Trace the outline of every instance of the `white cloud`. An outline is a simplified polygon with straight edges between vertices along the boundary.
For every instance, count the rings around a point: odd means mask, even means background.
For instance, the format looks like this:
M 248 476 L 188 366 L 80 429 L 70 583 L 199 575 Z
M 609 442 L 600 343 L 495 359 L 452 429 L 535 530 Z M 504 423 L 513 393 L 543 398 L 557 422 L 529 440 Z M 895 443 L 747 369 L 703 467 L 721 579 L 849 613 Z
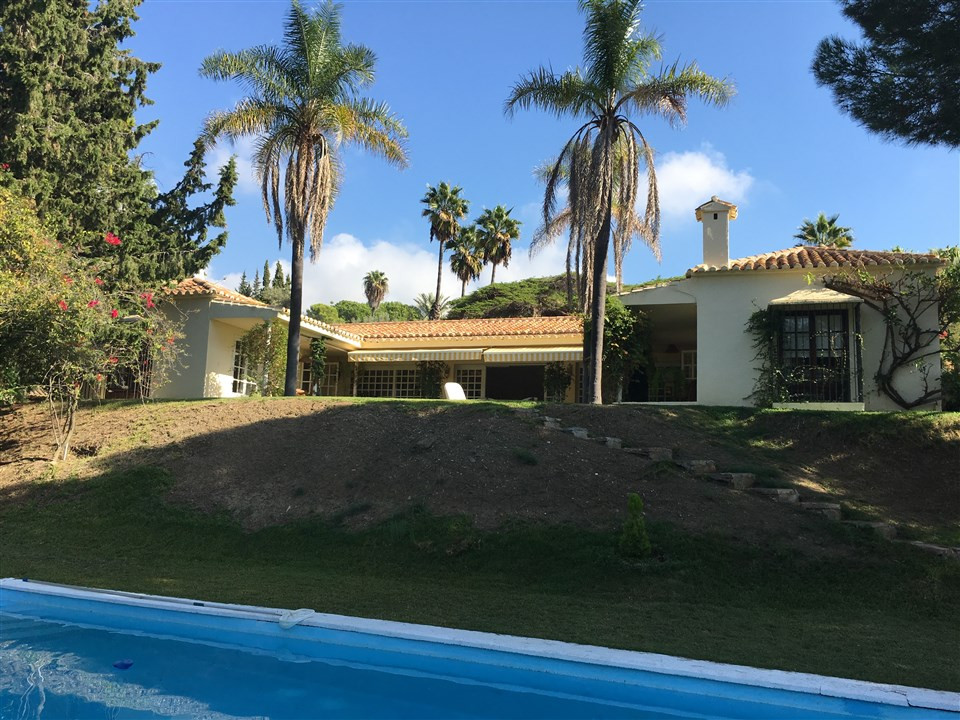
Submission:
M 260 187 L 250 158 L 253 154 L 254 146 L 252 138 L 244 137 L 231 145 L 228 141 L 222 140 L 217 142 L 207 154 L 206 159 L 206 174 L 209 181 L 215 181 L 218 172 L 229 160 L 231 156 L 236 156 L 236 165 L 238 177 L 236 191 L 241 194 L 260 193 Z
M 734 171 L 730 168 L 724 155 L 705 142 L 700 151 L 668 152 L 656 164 L 661 207 L 665 219 L 683 219 L 694 220 L 694 209 L 715 195 L 724 200 L 736 203 L 744 202 L 755 181 L 749 170 Z
M 437 244 L 428 247 L 409 244 L 396 244 L 380 240 L 366 243 L 351 234 L 341 233 L 326 241 L 316 264 L 304 263 L 304 304 L 335 302 L 342 299 L 365 301 L 362 286 L 362 277 L 371 270 L 382 270 L 389 279 L 390 290 L 386 299 L 409 303 L 420 293 L 433 293 L 436 287 L 438 254 Z M 515 250 L 513 259 L 508 268 L 498 267 L 497 280 L 510 281 L 532 276 L 555 274 L 563 270 L 565 247 L 556 246 L 546 249 L 530 260 L 525 246 Z M 449 252 L 444 255 L 444 268 L 442 293 L 452 298 L 459 297 L 461 284 L 449 269 Z M 486 267 L 480 282 L 468 285 L 468 291 L 489 282 L 490 268 Z M 285 270 L 289 270 L 288 261 L 282 260 Z

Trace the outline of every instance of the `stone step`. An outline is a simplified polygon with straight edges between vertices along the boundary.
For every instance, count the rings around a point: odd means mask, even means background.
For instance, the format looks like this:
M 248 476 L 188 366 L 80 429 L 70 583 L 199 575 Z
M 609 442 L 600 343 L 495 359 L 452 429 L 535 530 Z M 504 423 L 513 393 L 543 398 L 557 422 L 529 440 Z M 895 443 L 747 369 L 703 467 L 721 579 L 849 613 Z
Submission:
M 943 557 L 960 560 L 960 547 L 950 547 L 937 545 L 920 541 L 898 540 L 896 542 L 906 543 L 923 551 L 938 555 Z
M 819 513 L 833 520 L 840 520 L 841 516 L 841 512 L 840 505 L 836 503 L 822 502 L 800 502 L 798 507 L 803 510 Z
M 716 463 L 712 460 L 681 460 L 675 462 L 678 466 L 683 468 L 696 475 L 705 475 L 716 471 Z
M 575 437 L 579 439 L 589 439 L 589 433 L 586 428 L 578 427 L 567 427 L 562 430 L 571 434 Z
M 751 473 L 742 473 L 723 472 L 719 473 L 711 473 L 708 477 L 712 480 L 726 484 L 737 490 L 744 490 L 751 487 L 755 481 L 755 475 Z
M 624 448 L 625 452 L 655 461 L 673 461 L 673 450 L 670 448 Z
M 612 437 L 595 437 L 590 439 L 592 439 L 608 448 L 615 449 L 622 449 L 622 441 L 620 438 Z
M 797 490 L 789 488 L 765 488 L 751 487 L 749 492 L 766 497 L 769 499 L 779 503 L 797 503 L 799 500 L 799 494 Z
M 842 522 L 843 524 L 859 528 L 870 529 L 880 536 L 886 539 L 894 539 L 897 533 L 896 526 L 892 524 L 878 521 L 864 521 L 851 520 Z

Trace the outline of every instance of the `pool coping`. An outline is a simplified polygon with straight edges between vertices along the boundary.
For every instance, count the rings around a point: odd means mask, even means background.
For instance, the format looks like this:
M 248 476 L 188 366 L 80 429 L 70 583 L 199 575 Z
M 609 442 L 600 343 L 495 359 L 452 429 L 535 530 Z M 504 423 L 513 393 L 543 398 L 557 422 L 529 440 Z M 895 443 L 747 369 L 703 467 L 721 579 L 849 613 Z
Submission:
M 500 634 L 314 612 L 296 623 L 304 626 L 496 651 L 611 667 L 852 700 L 960 713 L 960 693 L 778 670 L 764 669 L 643 652 Z M 0 578 L 0 589 L 90 600 L 158 609 L 272 622 L 276 622 L 295 611 L 283 609 L 202 601 L 190 599 L 81 587 L 24 579 Z

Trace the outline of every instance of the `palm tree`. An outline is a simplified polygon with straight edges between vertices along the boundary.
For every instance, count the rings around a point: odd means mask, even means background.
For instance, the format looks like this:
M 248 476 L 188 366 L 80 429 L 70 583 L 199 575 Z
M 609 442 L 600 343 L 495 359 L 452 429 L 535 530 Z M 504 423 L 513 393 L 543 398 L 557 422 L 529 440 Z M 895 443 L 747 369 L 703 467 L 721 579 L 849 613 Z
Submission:
M 312 11 L 293 0 L 285 25 L 283 46 L 264 45 L 236 52 L 219 51 L 203 60 L 201 75 L 217 80 L 237 80 L 248 93 L 232 110 L 212 112 L 206 120 L 204 133 L 210 145 L 222 136 L 232 141 L 244 136 L 256 137 L 254 164 L 261 183 L 262 199 L 268 223 L 274 222 L 281 245 L 284 227 L 292 249 L 289 328 L 285 385 L 285 395 L 296 394 L 302 305 L 304 248 L 309 241 L 311 262 L 315 262 L 321 249 L 325 224 L 341 180 L 337 154 L 341 144 L 353 144 L 372 152 L 401 168 L 407 164 L 403 141 L 408 132 L 387 105 L 359 95 L 374 79 L 375 54 L 366 47 L 341 42 L 339 7 L 329 2 Z
M 445 296 L 440 296 L 439 301 L 433 293 L 420 293 L 414 300 L 414 305 L 422 319 L 439 319 L 447 310 L 450 304 L 450 300 Z M 433 317 L 436 311 L 438 317 Z
M 371 309 L 372 316 L 375 316 L 377 310 L 389 290 L 389 282 L 387 277 L 382 271 L 374 270 L 369 272 L 363 279 L 363 285 L 368 304 Z
M 512 255 L 512 241 L 519 238 L 521 222 L 509 216 L 512 209 L 508 210 L 501 204 L 492 209 L 485 209 L 477 220 L 479 241 L 486 261 L 492 264 L 491 285 L 495 282 L 495 272 L 498 265 L 502 264 L 507 267 Z
M 544 227 L 551 228 L 557 216 L 557 192 L 564 167 L 568 175 L 570 222 L 577 228 L 591 257 L 591 322 L 585 344 L 584 397 L 595 403 L 602 403 L 601 387 L 607 260 L 615 207 L 621 208 L 616 219 L 625 239 L 640 234 L 651 246 L 659 241 L 660 215 L 652 146 L 628 115 L 656 114 L 677 125 L 685 122 L 688 96 L 695 96 L 721 107 L 735 93 L 731 83 L 708 76 L 693 63 L 681 67 L 679 63 L 652 73 L 650 64 L 662 56 L 658 38 L 639 33 L 641 0 L 580 0 L 580 8 L 587 14 L 584 32 L 584 71 L 577 69 L 558 75 L 544 66 L 522 77 L 514 86 L 504 108 L 509 116 L 518 109 L 541 108 L 561 117 L 570 116 L 584 120 L 560 152 L 547 181 L 543 207 Z M 635 214 L 642 164 L 647 171 L 647 202 L 643 220 Z
M 460 228 L 459 221 L 466 216 L 469 208 L 469 201 L 459 196 L 463 188 L 457 186 L 453 187 L 442 181 L 437 187 L 428 186 L 427 192 L 420 202 L 426 206 L 422 212 L 422 216 L 428 218 L 430 225 L 430 241 L 437 239 L 439 246 L 439 254 L 437 288 L 434 298 L 437 302 L 441 297 L 441 285 L 443 269 L 443 254 L 446 245 L 458 235 Z M 439 319 L 441 313 L 438 305 L 431 310 L 430 319 Z
M 477 226 L 474 225 L 462 228 L 457 238 L 450 240 L 447 244 L 447 249 L 453 251 L 450 260 L 450 270 L 462 281 L 462 288 L 461 297 L 464 297 L 467 283 L 479 278 L 483 265 L 483 255 L 479 244 Z
M 816 245 L 824 247 L 849 248 L 854 241 L 851 228 L 837 225 L 839 214 L 829 217 L 820 212 L 815 222 L 805 218 L 794 238 L 799 239 L 805 245 Z

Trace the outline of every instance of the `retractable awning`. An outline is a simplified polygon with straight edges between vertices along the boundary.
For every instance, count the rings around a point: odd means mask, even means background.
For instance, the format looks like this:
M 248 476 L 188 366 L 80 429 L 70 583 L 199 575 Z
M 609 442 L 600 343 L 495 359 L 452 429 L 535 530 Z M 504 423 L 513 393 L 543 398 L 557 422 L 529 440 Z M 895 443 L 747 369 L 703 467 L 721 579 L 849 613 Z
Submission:
M 536 362 L 561 362 L 565 361 L 574 362 L 582 360 L 582 347 L 573 346 L 566 347 L 507 348 L 484 350 L 483 355 L 484 362 L 489 363 Z
M 770 301 L 769 305 L 779 305 L 832 304 L 857 304 L 863 301 L 859 298 L 826 288 L 805 288 L 776 299 Z
M 431 349 L 426 350 L 361 350 L 349 352 L 347 356 L 349 362 L 409 362 L 432 361 L 480 361 L 482 357 L 482 349 Z

